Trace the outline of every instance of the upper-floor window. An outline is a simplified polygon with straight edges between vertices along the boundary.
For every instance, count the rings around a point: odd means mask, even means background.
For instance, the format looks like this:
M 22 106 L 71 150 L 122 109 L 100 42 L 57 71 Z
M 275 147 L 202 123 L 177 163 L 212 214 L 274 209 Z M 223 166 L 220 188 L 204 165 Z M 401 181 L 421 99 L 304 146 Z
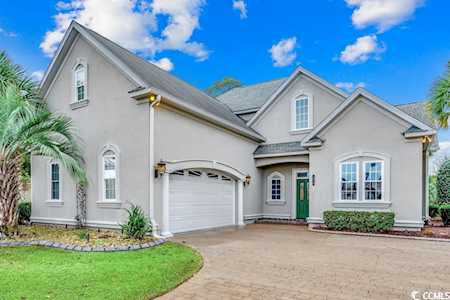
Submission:
M 84 65 L 80 64 L 76 67 L 75 72 L 75 83 L 76 97 L 76 101 L 81 101 L 86 99 L 86 69 Z
M 291 107 L 291 129 L 295 131 L 296 130 L 304 130 L 312 128 L 312 96 L 307 94 L 301 94 L 301 95 L 293 99 Z

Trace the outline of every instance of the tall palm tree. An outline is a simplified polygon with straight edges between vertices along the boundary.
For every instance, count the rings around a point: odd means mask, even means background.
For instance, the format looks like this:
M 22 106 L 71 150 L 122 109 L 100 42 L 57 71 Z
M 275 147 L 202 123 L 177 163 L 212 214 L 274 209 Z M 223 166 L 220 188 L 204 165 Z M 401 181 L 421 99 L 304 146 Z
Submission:
M 35 155 L 48 157 L 58 160 L 70 173 L 77 182 L 86 184 L 86 177 L 83 165 L 82 153 L 78 145 L 78 139 L 74 132 L 72 121 L 68 117 L 54 115 L 46 109 L 39 98 L 35 84 L 25 76 L 21 68 L 12 64 L 4 54 L 0 54 L 0 231 L 6 234 L 10 233 L 17 225 L 18 218 L 17 213 L 17 208 L 20 197 L 20 179 L 22 159 L 27 155 Z
M 449 125 L 450 109 L 450 60 L 447 65 L 447 69 L 443 76 L 438 79 L 433 85 L 431 92 L 431 98 L 428 104 L 429 110 L 439 126 L 443 128 L 447 129 Z

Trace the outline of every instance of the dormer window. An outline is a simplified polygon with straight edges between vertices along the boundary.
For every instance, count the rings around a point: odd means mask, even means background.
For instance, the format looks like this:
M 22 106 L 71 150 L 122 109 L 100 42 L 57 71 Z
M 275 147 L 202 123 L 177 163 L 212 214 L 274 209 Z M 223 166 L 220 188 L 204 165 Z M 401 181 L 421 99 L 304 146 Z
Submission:
M 312 96 L 307 94 L 302 94 L 293 99 L 291 109 L 291 121 L 292 125 L 291 127 L 292 131 L 307 130 L 312 128 Z

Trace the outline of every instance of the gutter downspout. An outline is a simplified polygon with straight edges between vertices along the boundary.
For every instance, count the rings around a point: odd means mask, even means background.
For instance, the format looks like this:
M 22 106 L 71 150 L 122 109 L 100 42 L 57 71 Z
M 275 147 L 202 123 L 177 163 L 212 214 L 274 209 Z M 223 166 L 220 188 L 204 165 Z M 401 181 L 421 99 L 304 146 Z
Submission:
M 155 133 L 154 126 L 155 122 L 154 121 L 155 118 L 154 113 L 155 109 L 154 107 L 159 105 L 161 101 L 161 96 L 157 95 L 155 100 L 149 99 L 150 103 L 149 110 L 149 148 L 150 146 L 149 153 L 150 174 L 149 189 L 149 215 L 152 226 L 155 230 L 154 234 L 158 235 L 158 229 L 159 231 L 158 225 L 155 220 L 154 205 L 154 189 L 155 183 L 154 160 L 154 137 Z

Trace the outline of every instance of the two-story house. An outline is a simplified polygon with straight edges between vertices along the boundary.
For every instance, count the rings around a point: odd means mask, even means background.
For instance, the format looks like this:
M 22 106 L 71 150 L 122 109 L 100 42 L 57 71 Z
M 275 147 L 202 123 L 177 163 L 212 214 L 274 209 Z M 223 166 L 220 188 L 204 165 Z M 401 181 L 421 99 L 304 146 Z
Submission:
M 163 236 L 181 232 L 240 224 L 260 218 L 305 219 L 311 225 L 323 223 L 323 211 L 333 209 L 393 211 L 396 215 L 395 227 L 415 229 L 422 228 L 428 205 L 426 189 L 428 158 L 436 132 L 425 114 L 423 103 L 393 106 L 361 88 L 349 95 L 300 66 L 287 78 L 233 89 L 215 99 L 91 30 L 72 22 L 41 84 L 41 91 L 51 110 L 71 117 L 84 144 L 86 167 L 89 180 L 87 191 L 87 225 L 114 228 L 126 217 L 125 209 L 132 203 L 142 207 Z M 32 157 L 32 222 L 74 224 L 77 212 L 76 185 L 59 163 L 42 157 Z

